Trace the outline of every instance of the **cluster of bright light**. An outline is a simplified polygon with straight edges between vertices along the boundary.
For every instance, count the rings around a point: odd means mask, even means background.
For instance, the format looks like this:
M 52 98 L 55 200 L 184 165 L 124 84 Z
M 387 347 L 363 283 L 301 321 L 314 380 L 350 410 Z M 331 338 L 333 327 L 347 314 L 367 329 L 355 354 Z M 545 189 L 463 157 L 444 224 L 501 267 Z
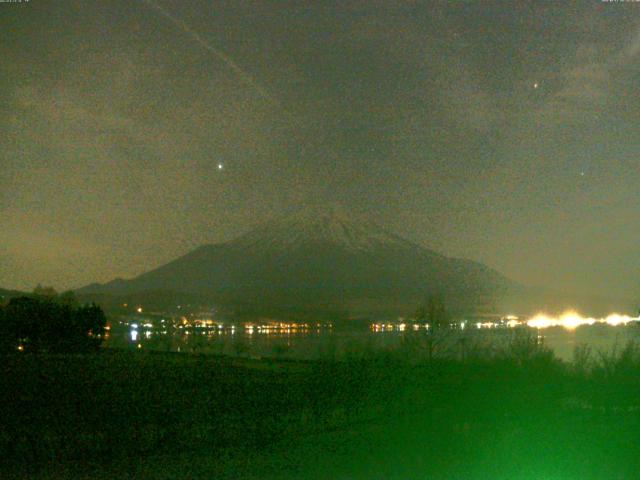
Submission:
M 498 326 L 498 324 L 494 322 L 478 322 L 477 321 L 476 326 L 478 329 L 487 328 L 493 328 Z
M 416 323 L 410 325 L 403 322 L 398 324 L 394 323 L 374 323 L 370 324 L 370 330 L 376 333 L 383 332 L 395 332 L 393 331 L 403 332 L 407 330 L 410 326 L 414 331 L 422 330 L 420 329 L 428 330 L 429 326 L 428 324 L 420 324 Z
M 625 325 L 632 321 L 639 321 L 640 318 L 635 318 L 625 315 L 613 314 L 609 315 L 604 321 L 609 325 L 616 326 L 621 324 Z
M 294 323 L 272 322 L 267 324 L 261 324 L 245 323 L 244 328 L 246 333 L 251 334 L 255 332 L 263 334 L 284 334 L 307 333 L 313 330 L 319 333 L 321 329 L 332 329 L 332 323 L 316 323 L 314 329 L 314 325 L 309 323 Z
M 569 330 L 573 330 L 584 325 L 593 325 L 597 323 L 607 324 L 612 326 L 625 325 L 630 322 L 636 321 L 640 321 L 640 317 L 632 317 L 615 313 L 603 318 L 584 317 L 573 310 L 570 310 L 557 317 L 550 316 L 541 313 L 527 320 L 518 317 L 514 315 L 510 315 L 503 317 L 498 321 L 484 321 L 472 323 L 477 329 L 512 328 L 523 326 L 540 329 L 552 327 L 561 327 Z M 409 327 L 415 331 L 423 329 L 428 330 L 429 324 L 417 324 L 408 325 L 404 323 L 397 324 L 393 323 L 372 323 L 369 328 L 374 332 L 403 332 Z M 466 321 L 457 324 L 462 331 L 465 327 Z
M 598 323 L 608 324 L 613 326 L 624 325 L 632 321 L 639 321 L 640 318 L 617 314 L 611 314 L 605 318 L 598 319 L 590 317 L 584 317 L 574 311 L 568 311 L 557 317 L 551 317 L 544 314 L 539 314 L 526 322 L 526 325 L 533 328 L 546 328 L 559 326 L 569 330 L 572 330 L 583 325 L 591 325 Z

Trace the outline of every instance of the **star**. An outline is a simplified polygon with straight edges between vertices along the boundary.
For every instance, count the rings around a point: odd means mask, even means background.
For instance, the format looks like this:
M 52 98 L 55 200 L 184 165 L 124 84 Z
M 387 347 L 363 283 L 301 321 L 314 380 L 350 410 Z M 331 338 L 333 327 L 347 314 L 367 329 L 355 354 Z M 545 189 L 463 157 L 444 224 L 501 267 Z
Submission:
M 222 169 L 224 168 L 222 163 L 218 163 L 217 167 L 219 171 L 220 170 L 224 170 Z

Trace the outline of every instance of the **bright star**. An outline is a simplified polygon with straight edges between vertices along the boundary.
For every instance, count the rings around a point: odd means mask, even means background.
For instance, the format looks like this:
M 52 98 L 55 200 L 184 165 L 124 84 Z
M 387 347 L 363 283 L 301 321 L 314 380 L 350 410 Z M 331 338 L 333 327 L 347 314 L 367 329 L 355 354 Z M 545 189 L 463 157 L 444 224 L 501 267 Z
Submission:
M 217 170 L 221 170 L 223 169 L 223 165 L 222 163 L 218 163 L 217 168 L 219 169 Z

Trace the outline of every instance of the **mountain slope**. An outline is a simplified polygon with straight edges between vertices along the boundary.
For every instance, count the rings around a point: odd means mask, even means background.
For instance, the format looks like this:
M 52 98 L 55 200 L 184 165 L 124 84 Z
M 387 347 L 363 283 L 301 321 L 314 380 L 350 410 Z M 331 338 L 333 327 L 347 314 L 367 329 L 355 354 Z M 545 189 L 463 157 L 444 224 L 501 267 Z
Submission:
M 5 302 L 7 302 L 12 298 L 27 295 L 25 292 L 23 292 L 15 290 L 11 290 L 0 288 L 0 305 Z
M 228 242 L 203 246 L 167 264 L 130 280 L 118 280 L 102 285 L 94 284 L 79 290 L 81 294 L 141 295 L 146 292 L 165 291 L 197 295 L 221 304 L 249 306 L 257 310 L 331 310 L 362 314 L 368 311 L 409 311 L 429 293 L 438 292 L 446 296 L 448 302 L 464 308 L 471 308 L 493 302 L 514 284 L 494 270 L 472 261 L 446 257 L 384 230 L 372 222 L 354 219 L 344 214 L 330 210 L 299 213 L 260 227 Z

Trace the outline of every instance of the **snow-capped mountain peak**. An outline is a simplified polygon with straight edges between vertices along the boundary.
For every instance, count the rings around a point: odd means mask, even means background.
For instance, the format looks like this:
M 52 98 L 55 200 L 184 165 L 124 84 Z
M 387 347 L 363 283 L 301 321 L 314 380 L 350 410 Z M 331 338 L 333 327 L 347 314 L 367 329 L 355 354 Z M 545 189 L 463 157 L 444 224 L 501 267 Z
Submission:
M 249 232 L 237 239 L 235 243 L 246 248 L 290 248 L 301 245 L 313 243 L 320 243 L 336 245 L 349 250 L 372 250 L 382 246 L 391 247 L 408 247 L 414 245 L 400 237 L 385 230 L 374 222 L 367 218 L 350 214 L 334 207 L 329 207 L 325 209 L 317 208 L 302 210 L 261 226 Z

